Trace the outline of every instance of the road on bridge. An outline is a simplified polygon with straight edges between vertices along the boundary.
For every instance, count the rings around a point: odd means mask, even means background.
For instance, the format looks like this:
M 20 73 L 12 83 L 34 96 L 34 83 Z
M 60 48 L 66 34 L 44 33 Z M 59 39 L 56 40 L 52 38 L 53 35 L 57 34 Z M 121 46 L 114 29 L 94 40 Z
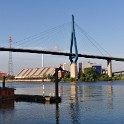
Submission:
M 73 54 L 69 53 L 61 52 L 51 51 L 41 50 L 29 49 L 15 48 L 8 48 L 0 47 L 0 51 L 4 51 L 19 52 L 33 53 L 40 54 L 45 54 L 56 55 L 67 56 L 72 55 L 76 55 L 72 53 Z M 82 54 L 78 54 L 78 57 L 91 58 L 101 59 L 106 60 L 111 60 L 120 61 L 124 61 L 124 58 L 111 57 L 105 56 L 92 55 Z

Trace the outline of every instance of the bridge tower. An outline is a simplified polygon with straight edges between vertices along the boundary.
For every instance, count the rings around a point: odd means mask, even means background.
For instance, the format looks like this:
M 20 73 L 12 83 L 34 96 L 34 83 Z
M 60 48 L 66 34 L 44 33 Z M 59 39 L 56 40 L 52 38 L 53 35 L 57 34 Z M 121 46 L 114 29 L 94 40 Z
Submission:
M 107 61 L 108 74 L 108 75 L 111 79 L 112 75 L 112 62 L 109 58 Z
M 74 18 L 73 14 L 72 17 L 72 27 L 71 38 L 70 51 L 71 55 L 69 57 L 70 63 L 71 61 L 70 68 L 70 77 L 73 78 L 78 78 L 77 64 L 78 56 L 77 44 L 76 40 L 75 31 Z M 75 51 L 75 55 L 72 55 L 72 48 L 74 44 Z
M 13 70 L 13 66 L 12 57 L 12 53 L 13 52 L 9 51 L 9 56 L 8 69 L 8 74 L 12 76 L 13 74 L 14 76 Z M 12 48 L 12 37 L 10 35 L 9 42 L 10 48 Z

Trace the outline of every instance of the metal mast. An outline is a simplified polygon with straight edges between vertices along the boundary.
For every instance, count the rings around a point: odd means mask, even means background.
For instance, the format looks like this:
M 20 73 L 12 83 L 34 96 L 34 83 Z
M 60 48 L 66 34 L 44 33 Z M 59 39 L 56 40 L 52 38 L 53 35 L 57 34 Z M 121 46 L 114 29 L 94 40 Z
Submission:
M 13 67 L 12 56 L 12 52 L 10 50 L 9 54 L 9 58 L 8 67 L 8 74 L 12 76 L 14 75 L 13 71 Z M 10 35 L 9 42 L 10 48 L 12 48 L 12 37 Z
M 42 54 L 42 67 L 44 67 L 44 54 Z
M 75 55 L 73 56 L 74 55 L 70 55 L 69 58 L 71 63 L 77 63 L 78 57 L 78 52 L 76 39 L 75 32 L 75 28 L 74 19 L 74 15 L 72 15 L 72 26 L 71 39 L 70 52 L 72 54 L 72 48 L 74 44 L 75 51 Z M 74 59 L 74 60 L 73 61 L 73 59 Z

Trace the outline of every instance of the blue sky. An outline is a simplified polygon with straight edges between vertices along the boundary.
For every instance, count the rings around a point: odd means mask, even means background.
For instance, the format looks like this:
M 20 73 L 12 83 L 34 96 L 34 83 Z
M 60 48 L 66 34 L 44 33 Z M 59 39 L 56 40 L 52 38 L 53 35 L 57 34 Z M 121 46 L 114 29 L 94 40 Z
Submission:
M 10 36 L 12 36 L 13 42 L 21 40 L 38 33 L 55 27 L 57 26 L 71 21 L 71 15 L 74 14 L 76 23 L 92 37 L 105 49 L 109 52 L 111 56 L 120 57 L 124 57 L 123 52 L 124 54 L 124 48 L 123 50 L 124 42 L 124 0 L 60 0 L 10 0 L 0 0 L 0 46 L 6 43 L 7 44 Z M 15 74 L 19 72 L 22 68 L 29 67 L 41 67 L 41 55 L 31 54 L 13 53 L 13 57 L 14 71 Z M 45 66 L 53 66 L 57 64 L 65 62 L 69 62 L 68 57 L 57 57 L 45 56 Z M 0 55 L 1 59 L 0 66 L 0 70 L 7 72 L 8 68 L 8 52 L 1 52 Z M 77 40 L 79 49 L 81 49 L 81 45 L 83 45 L 82 50 L 79 50 L 80 52 L 85 54 L 85 50 L 87 52 L 88 48 L 86 43 L 81 44 L 81 42 Z M 115 70 L 124 69 L 123 63 L 118 63 L 114 62 L 113 67 Z M 101 64 L 105 65 L 106 62 L 102 61 L 94 60 L 92 61 Z M 82 58 L 78 60 L 80 61 L 87 60 Z M 71 42 L 68 39 L 67 42 Z M 61 45 L 62 48 L 65 45 Z M 89 46 L 89 52 L 91 49 Z M 64 40 L 64 44 L 66 44 L 65 42 Z M 92 55 L 92 50 L 91 53 Z

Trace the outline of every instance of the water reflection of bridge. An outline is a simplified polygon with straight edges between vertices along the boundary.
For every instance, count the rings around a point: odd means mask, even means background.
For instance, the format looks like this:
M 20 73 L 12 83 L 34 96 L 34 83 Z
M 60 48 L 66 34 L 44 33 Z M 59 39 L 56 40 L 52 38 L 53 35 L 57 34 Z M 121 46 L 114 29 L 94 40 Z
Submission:
M 79 85 L 75 83 L 76 84 L 71 84 L 70 87 L 70 95 L 72 102 L 74 102 L 80 99 L 77 98 L 79 97 L 81 98 L 80 101 L 86 101 L 91 99 L 92 98 L 99 98 L 99 96 L 106 96 L 104 95 L 111 97 L 113 95 L 113 91 L 112 84 L 110 83 L 107 85 L 107 90 L 106 87 L 106 86 L 98 85 L 98 86 L 93 84 L 89 85 Z M 104 91 L 108 90 L 107 91 L 108 94 L 104 94 L 107 93 Z
M 70 101 L 71 99 L 70 106 L 70 114 L 72 115 L 70 115 L 72 119 L 72 123 L 73 122 L 79 123 L 79 117 L 81 116 L 80 114 L 81 112 L 79 111 L 82 111 L 81 108 L 83 109 L 87 109 L 89 110 L 94 107 L 99 107 L 101 106 L 97 104 L 99 103 L 96 102 L 101 101 L 100 105 L 101 104 L 102 105 L 102 101 L 103 102 L 106 102 L 108 108 L 111 109 L 113 108 L 113 89 L 111 83 L 108 83 L 110 84 L 104 86 L 100 85 L 93 85 L 95 84 L 87 85 L 82 85 L 78 84 L 74 83 L 76 84 L 71 84 L 70 87 Z M 93 106 L 91 105 L 92 103 L 93 105 Z M 102 107 L 104 106 L 102 106 L 101 107 Z

